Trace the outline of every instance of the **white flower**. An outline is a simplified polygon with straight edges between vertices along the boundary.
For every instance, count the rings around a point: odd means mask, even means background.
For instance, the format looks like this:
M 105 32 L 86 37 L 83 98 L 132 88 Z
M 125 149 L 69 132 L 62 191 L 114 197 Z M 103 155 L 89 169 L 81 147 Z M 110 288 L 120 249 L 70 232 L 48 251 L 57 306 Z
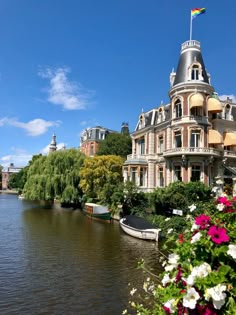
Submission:
M 216 193 L 218 191 L 218 187 L 213 187 L 212 190 L 212 192 Z
M 189 205 L 188 207 L 191 213 L 192 212 L 196 209 L 196 207 L 193 203 L 190 207 Z
M 169 300 L 163 305 L 170 310 L 170 313 L 174 313 L 175 311 L 175 300 L 173 299 Z
M 231 256 L 235 259 L 236 259 L 236 245 L 231 244 L 227 247 L 229 247 L 229 251 L 228 249 L 227 254 Z
M 178 255 L 174 253 L 170 254 L 169 253 L 168 260 L 169 264 L 172 264 L 176 265 L 178 263 L 179 259 L 179 255 Z
M 217 309 L 220 309 L 225 303 L 226 294 L 222 292 L 226 290 L 226 285 L 224 285 L 218 284 L 217 286 L 207 289 L 206 288 L 205 296 L 206 300 L 210 300 L 208 299 L 212 298 L 214 307 Z
M 169 221 L 170 219 L 168 216 L 165 220 L 165 221 Z
M 224 182 L 220 179 L 219 178 L 216 182 L 217 185 L 222 185 L 223 183 Z
M 224 208 L 225 207 L 224 204 L 220 203 L 215 207 L 220 211 L 222 211 Z
M 162 281 L 161 280 L 163 286 L 167 286 L 165 285 L 169 283 L 170 281 L 171 283 L 171 278 L 169 277 L 169 273 L 166 273 L 163 278 Z
M 187 293 L 185 297 L 184 295 L 183 302 L 183 306 L 191 309 L 195 309 L 195 308 L 197 301 L 200 297 L 200 296 L 197 291 L 193 288 L 189 288 L 187 291 Z
M 187 285 L 192 286 L 194 285 L 196 277 L 195 277 L 191 274 L 190 274 L 187 279 L 183 279 L 186 281 Z
M 199 229 L 199 225 L 197 225 L 194 223 L 191 228 L 191 232 L 192 231 Z
M 191 243 L 195 243 L 195 242 L 199 241 L 202 235 L 200 232 L 196 233 L 192 238 Z
M 125 314 L 129 313 L 128 312 L 126 308 L 122 313 L 122 315 Z
M 203 278 L 207 276 L 211 271 L 211 266 L 207 263 L 204 262 L 204 263 L 199 266 L 197 266 L 193 268 L 191 273 L 186 280 L 187 284 L 190 286 L 192 286 L 195 282 L 196 278 Z
M 168 229 L 167 234 L 170 234 L 173 230 L 173 228 L 169 228 L 171 229 Z
M 176 268 L 177 264 L 176 265 L 173 264 L 165 266 L 165 271 L 168 272 L 169 272 Z
M 130 295 L 133 296 L 134 294 L 137 290 L 138 289 L 134 288 L 130 291 Z

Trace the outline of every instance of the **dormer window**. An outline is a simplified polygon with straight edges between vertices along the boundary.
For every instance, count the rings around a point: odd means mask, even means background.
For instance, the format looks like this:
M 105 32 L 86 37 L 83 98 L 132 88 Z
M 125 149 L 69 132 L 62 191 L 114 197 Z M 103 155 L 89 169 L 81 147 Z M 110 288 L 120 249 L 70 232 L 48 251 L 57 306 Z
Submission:
M 198 63 L 194 62 L 189 68 L 189 77 L 188 75 L 189 80 L 193 80 L 197 81 L 199 80 L 203 80 L 202 71 L 202 67 L 200 63 Z
M 159 108 L 158 113 L 158 123 L 162 122 L 163 120 L 164 122 L 164 117 L 163 108 Z
M 199 80 L 199 67 L 196 65 L 195 64 L 192 68 L 191 75 L 191 79 L 194 80 Z
M 231 120 L 231 106 L 228 104 L 226 104 L 225 107 L 225 111 L 224 116 L 225 120 Z
M 175 118 L 183 117 L 182 116 L 182 105 L 180 99 L 177 99 L 174 104 Z
M 144 115 L 140 115 L 139 122 L 139 129 L 146 127 L 145 126 L 145 119 Z

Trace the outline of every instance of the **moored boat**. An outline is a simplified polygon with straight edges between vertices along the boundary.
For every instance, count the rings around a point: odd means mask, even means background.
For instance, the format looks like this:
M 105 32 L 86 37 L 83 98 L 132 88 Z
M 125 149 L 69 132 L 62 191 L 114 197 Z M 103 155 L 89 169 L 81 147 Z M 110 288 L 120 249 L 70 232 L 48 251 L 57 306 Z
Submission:
M 106 221 L 106 222 L 110 223 L 111 219 L 111 213 L 108 208 L 107 206 L 104 206 L 93 203 L 85 203 L 84 211 L 88 217 L 89 217 L 96 220 Z
M 151 240 L 158 241 L 160 229 L 155 228 L 153 225 L 146 220 L 142 218 L 132 215 L 128 215 L 121 219 L 120 220 L 120 226 L 124 232 L 134 237 L 145 240 Z

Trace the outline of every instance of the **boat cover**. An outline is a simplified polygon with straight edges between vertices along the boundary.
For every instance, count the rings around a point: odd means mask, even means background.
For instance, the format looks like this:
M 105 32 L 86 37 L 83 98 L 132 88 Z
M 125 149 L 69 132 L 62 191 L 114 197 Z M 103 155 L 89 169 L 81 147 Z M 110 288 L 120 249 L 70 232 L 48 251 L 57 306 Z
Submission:
M 139 230 L 146 229 L 151 229 L 155 228 L 152 224 L 143 218 L 138 217 L 133 215 L 128 215 L 124 217 L 123 223 L 136 229 L 141 229 Z

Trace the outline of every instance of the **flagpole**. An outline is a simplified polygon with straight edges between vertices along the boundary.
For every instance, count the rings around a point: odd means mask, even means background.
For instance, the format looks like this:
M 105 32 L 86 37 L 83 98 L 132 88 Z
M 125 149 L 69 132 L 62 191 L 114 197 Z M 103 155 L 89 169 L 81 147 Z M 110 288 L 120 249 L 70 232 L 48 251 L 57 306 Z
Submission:
M 192 15 L 190 10 L 190 42 L 192 39 Z

